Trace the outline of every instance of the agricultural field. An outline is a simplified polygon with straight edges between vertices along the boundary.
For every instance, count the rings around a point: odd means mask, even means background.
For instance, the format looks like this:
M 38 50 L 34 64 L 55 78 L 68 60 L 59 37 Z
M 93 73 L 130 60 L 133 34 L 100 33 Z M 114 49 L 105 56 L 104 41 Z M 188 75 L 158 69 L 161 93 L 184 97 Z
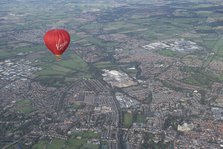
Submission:
M 54 57 L 52 55 L 51 57 L 52 59 L 51 60 L 47 58 L 45 59 L 50 60 L 50 63 L 46 63 L 43 65 L 40 64 L 40 66 L 44 69 L 41 71 L 37 72 L 37 80 L 47 85 L 56 87 L 57 86 L 63 86 L 72 81 L 82 78 L 91 78 L 91 75 L 88 70 L 88 64 L 81 59 L 78 55 L 73 55 L 73 53 L 70 57 L 69 55 L 66 61 L 65 57 L 61 62 L 56 62 Z

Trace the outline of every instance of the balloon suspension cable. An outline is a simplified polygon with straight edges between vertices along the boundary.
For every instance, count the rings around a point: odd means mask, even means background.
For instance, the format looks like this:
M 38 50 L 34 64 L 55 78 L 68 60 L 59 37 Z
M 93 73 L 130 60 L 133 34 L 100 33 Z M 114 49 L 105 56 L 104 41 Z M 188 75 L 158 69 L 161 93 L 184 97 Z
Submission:
M 61 55 L 55 55 L 56 59 L 57 62 L 61 61 Z

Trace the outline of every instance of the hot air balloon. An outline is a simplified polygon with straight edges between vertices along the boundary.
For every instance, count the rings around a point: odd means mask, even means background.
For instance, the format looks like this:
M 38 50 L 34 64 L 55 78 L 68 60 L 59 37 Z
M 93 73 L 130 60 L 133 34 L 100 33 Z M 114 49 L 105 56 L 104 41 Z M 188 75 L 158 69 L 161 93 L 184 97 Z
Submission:
M 68 32 L 66 30 L 62 29 L 54 29 L 47 31 L 45 34 L 43 39 L 46 46 L 56 57 L 56 58 L 58 62 L 61 58 L 61 56 L 68 47 L 70 42 L 70 36 Z

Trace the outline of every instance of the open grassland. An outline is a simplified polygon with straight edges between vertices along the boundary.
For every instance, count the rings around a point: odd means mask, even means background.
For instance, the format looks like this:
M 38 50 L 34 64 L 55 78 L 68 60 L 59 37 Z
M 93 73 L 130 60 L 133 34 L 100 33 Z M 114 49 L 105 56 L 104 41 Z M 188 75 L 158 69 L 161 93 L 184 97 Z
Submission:
M 202 69 L 187 67 L 186 68 L 182 69 L 186 72 L 190 74 L 190 76 L 182 80 L 185 84 L 186 83 L 190 84 L 204 87 L 208 88 L 209 87 L 215 82 L 221 82 L 223 81 L 223 77 L 222 75 L 218 75 L 210 73 L 211 72 L 206 72 Z
M 32 148 L 33 149 L 41 149 L 46 148 L 46 147 L 48 143 L 48 141 L 39 141 L 39 142 L 35 144 Z
M 128 112 L 123 112 L 123 126 L 127 128 L 128 128 L 132 125 L 133 119 L 133 114 Z
M 68 56 L 67 59 L 62 59 L 61 61 L 57 62 L 53 56 L 49 56 L 54 58 L 49 62 L 42 65 L 40 66 L 44 69 L 36 73 L 37 77 L 37 79 L 45 85 L 50 86 L 55 86 L 57 87 L 66 85 L 68 82 L 68 84 L 73 81 L 80 78 L 90 78 L 91 76 L 89 72 L 88 71 L 88 64 L 84 61 L 77 55 L 73 55 L 75 54 Z
M 144 123 L 146 119 L 144 114 L 140 113 L 135 113 L 133 117 L 133 121 L 137 123 Z
M 109 61 L 100 61 L 102 62 L 98 62 L 94 64 L 95 67 L 99 69 L 113 69 L 117 68 L 117 66 L 113 64 Z
M 73 148 L 76 149 L 99 149 L 99 145 L 95 144 L 88 143 L 86 142 L 90 139 L 97 139 L 99 138 L 99 134 L 96 133 L 91 131 L 84 131 L 82 132 L 75 132 L 70 136 L 68 140 L 54 139 L 47 141 L 46 140 L 37 142 L 32 148 L 33 149 L 44 149 L 42 148 L 49 149 L 62 149 L 60 148 L 69 149 Z
M 22 99 L 16 102 L 16 110 L 19 112 L 24 114 L 28 114 L 32 112 L 33 110 L 31 103 L 31 101 L 27 99 Z

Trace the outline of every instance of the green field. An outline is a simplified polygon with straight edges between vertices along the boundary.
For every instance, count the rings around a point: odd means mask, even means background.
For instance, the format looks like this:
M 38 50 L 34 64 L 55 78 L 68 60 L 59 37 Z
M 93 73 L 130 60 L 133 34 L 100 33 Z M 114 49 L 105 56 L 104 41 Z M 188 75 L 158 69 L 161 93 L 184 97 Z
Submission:
M 79 56 L 73 54 L 69 56 L 68 55 L 64 56 L 65 58 L 58 62 L 54 59 L 50 60 L 50 62 L 46 62 L 42 64 L 38 64 L 44 69 L 36 73 L 37 77 L 36 79 L 40 81 L 43 85 L 56 87 L 60 87 L 65 85 L 80 78 L 91 78 L 91 74 L 89 72 L 88 64 L 79 57 Z M 51 55 L 50 57 L 53 58 L 55 57 Z
M 66 141 L 58 139 L 54 139 L 51 141 L 40 141 L 33 146 L 32 149 L 61 149 L 63 146 L 65 142 Z
M 99 138 L 99 134 L 92 131 L 82 131 L 80 132 L 74 132 L 72 135 L 72 137 L 77 138 L 75 137 L 81 136 L 81 137 L 86 139 L 95 138 Z
M 91 131 L 82 131 L 80 132 L 73 132 L 72 135 L 68 141 L 66 141 L 65 146 L 66 146 L 65 149 L 75 148 L 79 149 L 77 148 L 84 149 L 91 149 L 92 146 L 92 149 L 99 149 L 99 145 L 89 144 L 87 144 L 87 140 L 90 139 L 99 139 L 99 134 Z M 77 138 L 80 137 L 79 139 Z
M 80 149 L 99 149 L 100 146 L 95 144 L 86 144 L 82 145 Z
M 70 58 L 66 60 L 62 60 L 58 63 L 57 64 L 63 67 L 74 70 L 79 71 L 87 71 L 88 68 L 87 63 L 82 60 L 79 56 L 73 54 L 69 57 Z
M 90 23 L 92 24 L 87 24 L 80 27 L 81 30 L 86 30 L 84 31 L 89 30 L 89 31 L 92 30 L 99 29 L 100 28 L 100 24 L 96 23 Z
M 132 113 L 124 112 L 123 113 L 123 127 L 129 128 L 130 127 L 131 127 L 133 121 L 133 117 Z
M 54 75 L 52 76 L 57 75 L 63 75 L 71 71 L 71 70 L 61 67 L 61 66 L 54 65 L 46 69 L 44 69 L 36 74 L 39 74 L 37 75 L 45 76 Z
M 55 139 L 50 140 L 52 141 L 40 141 L 35 144 L 32 148 L 33 149 L 62 149 L 60 148 L 69 149 L 99 149 L 99 145 L 92 144 L 88 144 L 87 141 L 89 139 L 99 139 L 99 134 L 91 131 L 83 131 L 81 132 L 74 132 L 71 137 L 67 140 Z M 82 138 L 77 138 L 80 137 Z
M 77 103 L 71 103 L 65 108 L 72 109 L 79 109 L 85 106 L 83 105 L 85 104 Z
M 188 83 L 189 84 L 200 86 L 208 88 L 209 87 L 215 82 L 221 82 L 223 81 L 223 77 L 222 75 L 218 75 L 210 73 L 211 72 L 206 72 L 202 69 L 198 69 L 189 67 L 187 67 L 183 69 L 186 73 L 187 72 L 191 74 L 191 76 L 186 78 L 182 80 L 184 83 Z
M 216 57 L 223 57 L 223 36 L 219 37 L 219 38 L 216 42 L 213 48 L 213 50 L 217 52 Z
M 32 112 L 33 110 L 31 103 L 32 102 L 28 99 L 22 99 L 16 102 L 16 106 L 15 106 L 17 111 L 24 114 L 28 114 Z
M 43 46 L 44 45 L 38 45 L 26 46 L 16 47 L 19 45 L 24 43 L 20 42 L 12 41 L 7 42 L 9 43 L 2 41 L 2 45 L 0 41 L 0 60 L 3 59 L 10 58 L 14 58 L 17 54 L 21 52 L 25 53 L 26 51 L 26 53 L 35 51 L 35 52 L 39 50 L 39 51 L 42 50 Z
M 140 113 L 136 113 L 133 118 L 134 120 L 134 122 L 139 123 L 145 123 L 145 119 L 146 121 L 145 115 Z
M 31 148 L 33 149 L 42 149 L 46 148 L 46 147 L 48 143 L 47 141 L 40 141 Z
M 80 139 L 72 138 L 68 140 L 65 145 L 65 149 L 76 148 L 77 148 L 77 149 L 82 147 L 84 143 L 85 145 L 86 141 L 85 139 Z
M 0 52 L 0 61 L 1 59 L 10 58 L 16 55 L 16 53 L 15 52 L 1 51 Z
M 47 149 L 61 149 L 63 146 L 65 142 L 64 140 L 57 139 L 53 139 L 49 144 L 48 142 Z
M 175 51 L 173 51 L 169 49 L 162 49 L 158 51 L 159 54 L 165 56 L 173 57 L 177 56 L 178 53 Z
M 117 68 L 117 66 L 113 64 L 109 61 L 100 61 L 102 62 L 98 62 L 93 65 L 99 69 L 113 69 Z
M 74 35 L 72 34 L 70 38 L 71 38 L 71 43 L 74 43 L 82 39 L 81 37 L 75 34 Z
M 101 39 L 91 36 L 87 37 L 86 36 L 85 40 L 90 43 L 97 46 L 105 48 L 108 47 L 113 47 L 117 45 L 117 43 L 109 41 L 105 41 Z

